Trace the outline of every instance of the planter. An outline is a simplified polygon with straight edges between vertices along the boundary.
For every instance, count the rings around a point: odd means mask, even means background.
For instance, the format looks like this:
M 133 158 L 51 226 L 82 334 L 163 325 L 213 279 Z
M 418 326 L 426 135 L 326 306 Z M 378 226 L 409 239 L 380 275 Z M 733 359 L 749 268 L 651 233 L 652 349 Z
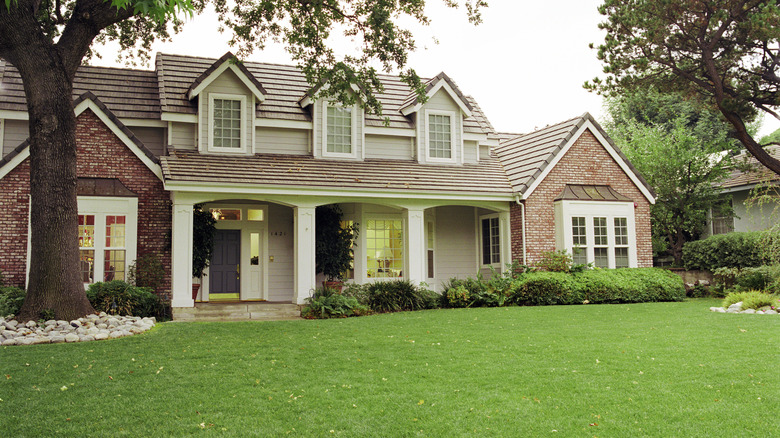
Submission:
M 193 300 L 196 300 L 200 287 L 200 284 L 192 284 L 192 296 Z
M 345 284 L 341 281 L 336 281 L 323 281 L 323 287 L 337 290 L 340 294 L 344 286 L 342 285 Z

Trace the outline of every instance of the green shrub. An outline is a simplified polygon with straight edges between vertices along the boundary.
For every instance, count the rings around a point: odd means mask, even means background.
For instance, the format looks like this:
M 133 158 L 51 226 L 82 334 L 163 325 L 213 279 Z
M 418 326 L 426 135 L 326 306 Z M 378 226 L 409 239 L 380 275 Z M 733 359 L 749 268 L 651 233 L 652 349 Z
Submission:
M 570 272 L 572 265 L 572 256 L 565 250 L 551 251 L 542 253 L 541 257 L 534 265 L 540 270 L 552 272 Z
M 379 312 L 409 311 L 436 308 L 438 294 L 424 287 L 418 287 L 407 280 L 394 280 L 390 281 L 379 281 L 366 285 L 367 301 L 368 306 L 372 311 Z
M 725 267 L 741 268 L 748 267 L 755 267 L 772 262 L 770 253 L 762 249 L 767 246 L 766 242 L 780 239 L 776 232 L 733 232 L 711 236 L 705 239 L 686 243 L 683 248 L 683 263 L 686 270 L 706 270 L 713 271 L 718 268 Z
M 369 284 L 345 283 L 341 294 L 348 297 L 353 297 L 362 305 L 368 307 L 369 297 L 367 288 Z
M 740 290 L 767 290 L 772 283 L 780 279 L 780 265 L 774 265 L 772 266 L 762 266 L 751 268 L 746 268 L 742 269 L 735 279 L 735 285 L 739 287 Z
M 514 282 L 510 288 L 511 302 L 521 305 L 539 305 L 570 304 L 581 303 L 583 300 L 578 283 L 573 275 L 562 272 L 551 272 L 541 271 L 527 274 Z
M 26 291 L 20 288 L 8 286 L 4 287 L 0 286 L 0 316 L 16 315 L 21 307 L 25 297 Z
M 306 298 L 307 305 L 303 307 L 301 314 L 304 318 L 317 319 L 322 319 L 344 317 L 364 315 L 368 312 L 368 308 L 360 304 L 356 298 L 352 296 L 343 295 L 333 288 L 324 287 L 317 289 L 312 297 Z
M 727 309 L 730 305 L 742 302 L 742 309 L 753 309 L 757 310 L 763 307 L 769 307 L 776 309 L 780 303 L 778 301 L 778 295 L 770 294 L 754 290 L 749 291 L 737 292 L 729 293 L 723 301 L 722 306 Z
M 130 266 L 128 272 L 128 283 L 132 284 L 136 286 L 149 288 L 153 291 L 157 291 L 160 286 L 163 282 L 165 278 L 165 269 L 158 255 L 150 253 L 138 257 Z
M 445 290 L 444 295 L 443 293 L 442 307 L 462 308 L 470 306 L 473 302 L 470 291 L 462 284 L 458 284 L 457 286 L 451 287 Z
M 170 307 L 147 288 L 134 286 L 121 280 L 114 280 L 107 282 L 99 282 L 91 284 L 87 291 L 87 297 L 96 311 L 117 315 L 148 317 L 155 317 L 160 320 L 170 319 Z

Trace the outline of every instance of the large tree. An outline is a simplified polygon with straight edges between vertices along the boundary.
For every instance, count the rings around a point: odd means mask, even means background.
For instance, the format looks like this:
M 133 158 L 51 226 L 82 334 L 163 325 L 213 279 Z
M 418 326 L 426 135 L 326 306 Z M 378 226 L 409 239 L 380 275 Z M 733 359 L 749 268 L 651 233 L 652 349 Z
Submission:
M 686 95 L 697 94 L 707 99 L 733 127 L 735 137 L 764 165 L 780 175 L 780 161 L 770 156 L 751 134 L 748 125 L 761 112 L 780 119 L 776 109 L 780 102 L 780 8 L 774 0 L 605 0 L 598 10 L 608 19 L 599 26 L 607 32 L 604 43 L 598 47 L 598 57 L 604 64 L 605 80 L 597 78 L 585 84 L 586 88 L 613 95 L 629 90 L 645 89 L 651 84 L 664 91 L 677 91 Z
M 52 309 L 58 319 L 73 319 L 93 311 L 85 295 L 78 268 L 77 219 L 75 118 L 72 105 L 72 83 L 77 70 L 87 56 L 94 41 L 116 40 L 125 52 L 147 58 L 154 39 L 166 38 L 182 24 L 176 13 L 201 13 L 207 0 L 5 0 L 0 3 L 0 55 L 18 69 L 23 81 L 29 116 L 30 148 L 31 244 L 29 278 L 27 296 L 20 312 L 19 319 L 38 319 L 42 310 Z M 269 40 L 283 41 L 312 84 L 329 83 L 321 92 L 346 102 L 358 99 L 369 111 L 380 112 L 381 108 L 374 94 L 380 87 L 376 65 L 385 70 L 397 69 L 412 88 L 422 94 L 424 86 L 413 70 L 406 68 L 407 55 L 415 46 L 412 34 L 397 23 L 406 17 L 427 24 L 428 20 L 424 13 L 425 0 L 237 0 L 229 3 L 225 0 L 215 0 L 214 4 L 225 27 L 232 31 L 241 55 L 261 47 Z M 356 44 L 354 54 L 339 59 L 330 46 L 336 28 Z M 466 6 L 470 21 L 479 23 L 480 9 L 487 4 L 481 0 L 466 0 Z M 448 6 L 458 6 L 452 0 L 443 0 Z

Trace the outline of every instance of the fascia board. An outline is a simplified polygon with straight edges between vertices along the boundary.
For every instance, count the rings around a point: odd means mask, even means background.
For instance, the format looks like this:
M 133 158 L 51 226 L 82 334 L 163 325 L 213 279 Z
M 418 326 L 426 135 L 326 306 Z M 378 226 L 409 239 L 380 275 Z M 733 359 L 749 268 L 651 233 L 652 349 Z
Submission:
M 215 80 L 219 76 L 229 68 L 252 93 L 258 100 L 261 104 L 265 100 L 265 96 L 239 68 L 232 64 L 230 60 L 226 60 L 195 88 L 188 93 L 188 100 L 191 100 L 197 96 Z

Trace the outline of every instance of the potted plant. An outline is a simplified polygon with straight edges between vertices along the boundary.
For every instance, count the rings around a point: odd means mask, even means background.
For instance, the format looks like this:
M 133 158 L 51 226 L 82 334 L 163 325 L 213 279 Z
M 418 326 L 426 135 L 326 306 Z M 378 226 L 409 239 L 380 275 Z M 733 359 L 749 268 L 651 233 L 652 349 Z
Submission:
M 358 224 L 347 225 L 343 220 L 343 213 L 337 205 L 327 205 L 316 208 L 315 219 L 315 252 L 316 272 L 324 274 L 326 278 L 325 287 L 331 287 L 340 290 L 346 273 L 351 267 L 354 255 L 353 246 L 358 233 Z
M 196 299 L 204 275 L 203 271 L 207 268 L 210 262 L 214 248 L 214 237 L 216 230 L 216 220 L 208 210 L 204 210 L 202 204 L 196 204 L 193 207 L 193 277 L 198 278 L 199 282 L 193 284 L 193 300 Z

